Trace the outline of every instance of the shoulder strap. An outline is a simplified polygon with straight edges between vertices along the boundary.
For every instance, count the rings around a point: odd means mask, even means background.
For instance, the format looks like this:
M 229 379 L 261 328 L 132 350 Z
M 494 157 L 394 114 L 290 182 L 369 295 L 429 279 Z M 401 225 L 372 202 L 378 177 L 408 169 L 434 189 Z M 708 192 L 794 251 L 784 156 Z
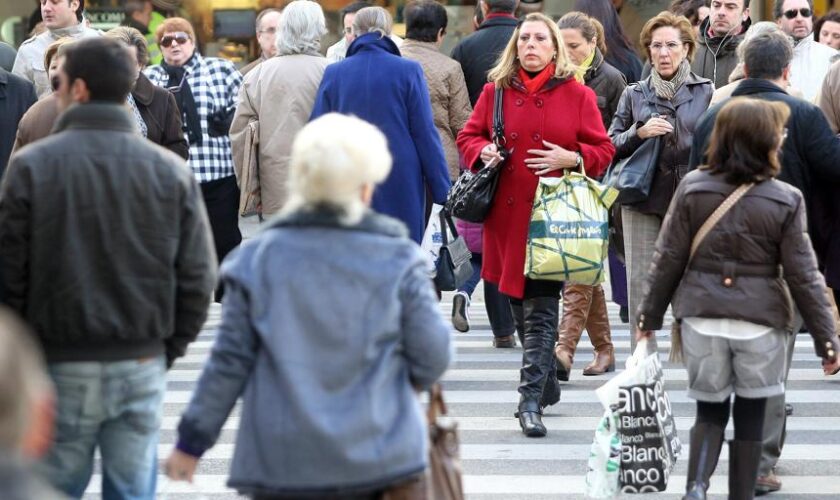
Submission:
M 505 142 L 504 133 L 504 126 L 502 100 L 503 100 L 503 88 L 497 84 L 495 88 L 494 106 L 493 113 L 493 141 L 500 150 L 503 147 Z
M 714 227 L 726 214 L 752 187 L 753 183 L 739 185 L 712 213 L 706 220 L 700 228 L 693 239 L 690 252 L 689 263 L 695 254 L 698 247 Z

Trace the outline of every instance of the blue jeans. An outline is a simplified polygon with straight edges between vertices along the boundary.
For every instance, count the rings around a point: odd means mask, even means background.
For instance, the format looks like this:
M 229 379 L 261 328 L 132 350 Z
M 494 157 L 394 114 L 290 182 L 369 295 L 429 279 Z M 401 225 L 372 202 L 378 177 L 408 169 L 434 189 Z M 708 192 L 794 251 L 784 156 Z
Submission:
M 107 500 L 151 500 L 155 498 L 157 471 L 157 449 L 164 394 L 166 389 L 166 364 L 164 355 L 156 358 L 114 362 L 71 362 L 50 364 L 49 371 L 56 388 L 58 400 L 55 441 L 47 456 L 39 466 L 39 472 L 57 489 L 74 498 L 81 498 L 87 487 L 93 471 L 94 451 L 98 445 L 102 458 L 102 499 Z
M 485 307 L 494 337 L 504 337 L 514 334 L 516 331 L 508 297 L 499 292 L 497 285 L 485 281 L 484 286 L 484 293 Z M 469 280 L 457 290 L 467 293 L 471 297 L 481 278 L 480 276 L 483 259 L 483 254 L 473 252 L 471 260 L 473 268 L 473 274 Z

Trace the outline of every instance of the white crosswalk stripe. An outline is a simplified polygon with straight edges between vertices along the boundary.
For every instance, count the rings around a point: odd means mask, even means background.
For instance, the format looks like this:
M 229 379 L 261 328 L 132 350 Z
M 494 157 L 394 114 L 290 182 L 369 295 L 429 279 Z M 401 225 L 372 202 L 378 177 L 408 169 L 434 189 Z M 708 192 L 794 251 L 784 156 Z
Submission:
M 585 334 L 581 340 L 571 381 L 564 384 L 560 403 L 546 410 L 545 422 L 550 434 L 544 439 L 525 439 L 512 415 L 516 405 L 521 349 L 494 349 L 490 343 L 491 335 L 478 288 L 472 310 L 472 331 L 464 334 L 452 331 L 457 349 L 457 360 L 444 377 L 445 396 L 451 413 L 458 420 L 461 436 L 465 486 L 469 499 L 584 499 L 586 463 L 594 429 L 602 411 L 593 391 L 610 376 L 582 377 L 581 370 L 590 358 L 591 346 Z M 822 374 L 809 337 L 802 334 L 796 344 L 796 353 L 789 381 L 788 399 L 795 405 L 795 415 L 788 421 L 788 442 L 777 470 L 784 483 L 783 490 L 767 498 L 773 499 L 840 498 L 840 483 L 836 479 L 840 458 L 840 436 L 834 437 L 833 431 L 840 428 L 840 378 L 827 378 Z M 191 345 L 188 355 L 177 363 L 169 374 L 169 387 L 165 399 L 159 458 L 161 463 L 174 444 L 179 415 L 188 402 L 203 365 L 212 349 L 214 330 L 219 323 L 220 308 L 214 304 L 207 323 L 197 342 Z M 193 486 L 170 482 L 161 476 L 159 482 L 159 497 L 169 500 L 192 499 L 224 500 L 240 498 L 225 486 L 239 421 L 238 407 L 226 423 L 219 442 L 203 459 Z M 663 355 L 667 388 L 675 411 L 677 427 L 686 447 L 664 494 L 625 496 L 630 499 L 677 499 L 684 485 L 687 459 L 688 431 L 693 421 L 694 403 L 685 396 L 686 371 L 679 366 L 668 363 Z M 630 353 L 630 332 L 628 326 L 620 323 L 616 306 L 610 303 L 609 310 L 619 367 Z M 712 482 L 711 498 L 725 498 L 728 457 L 725 446 L 717 473 Z M 85 498 L 99 498 L 101 478 L 98 465 Z M 445 294 L 440 310 L 447 318 L 451 307 L 451 294 Z M 666 353 L 669 344 L 666 334 L 660 338 L 660 353 Z

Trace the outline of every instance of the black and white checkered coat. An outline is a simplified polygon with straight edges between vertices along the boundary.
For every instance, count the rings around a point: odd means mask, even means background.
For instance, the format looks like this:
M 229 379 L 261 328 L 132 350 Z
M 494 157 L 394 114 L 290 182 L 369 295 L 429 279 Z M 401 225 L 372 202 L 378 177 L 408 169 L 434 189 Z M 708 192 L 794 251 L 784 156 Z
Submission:
M 241 75 L 231 62 L 218 58 L 204 58 L 196 52 L 194 57 L 185 64 L 187 82 L 190 86 L 200 116 L 202 133 L 202 141 L 201 145 L 190 144 L 190 154 L 188 162 L 198 182 L 206 182 L 234 175 L 230 136 L 210 137 L 208 130 L 208 117 L 221 110 L 226 109 L 233 111 L 236 105 L 242 79 Z M 169 82 L 169 77 L 164 68 L 158 64 L 144 70 L 147 76 L 155 85 L 166 88 Z

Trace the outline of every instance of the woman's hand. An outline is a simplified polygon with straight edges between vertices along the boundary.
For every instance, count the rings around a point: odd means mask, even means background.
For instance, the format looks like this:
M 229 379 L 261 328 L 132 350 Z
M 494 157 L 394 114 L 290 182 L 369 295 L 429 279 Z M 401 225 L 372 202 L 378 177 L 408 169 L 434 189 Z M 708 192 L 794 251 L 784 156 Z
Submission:
M 640 342 L 641 340 L 645 340 L 650 339 L 654 337 L 654 331 L 650 330 L 641 330 L 635 327 L 635 338 L 636 342 Z
M 834 375 L 840 372 L 840 357 L 835 357 L 834 361 L 832 362 L 826 359 L 823 359 L 822 364 L 823 370 L 825 375 Z
M 166 475 L 173 481 L 186 481 L 192 483 L 194 475 L 199 459 L 174 448 L 164 466 Z
M 491 142 L 486 145 L 480 152 L 480 159 L 486 164 L 493 160 L 501 161 L 502 158 L 495 144 Z
M 526 159 L 525 162 L 527 167 L 533 170 L 536 170 L 535 175 L 541 176 L 553 171 L 564 169 L 573 168 L 577 166 L 577 161 L 579 153 L 570 151 L 544 140 L 543 143 L 547 149 L 543 150 L 535 149 L 530 149 L 526 152 L 536 157 Z
M 639 138 L 644 139 L 664 135 L 673 132 L 673 126 L 665 119 L 657 117 L 651 117 L 642 127 L 638 128 L 636 132 Z

